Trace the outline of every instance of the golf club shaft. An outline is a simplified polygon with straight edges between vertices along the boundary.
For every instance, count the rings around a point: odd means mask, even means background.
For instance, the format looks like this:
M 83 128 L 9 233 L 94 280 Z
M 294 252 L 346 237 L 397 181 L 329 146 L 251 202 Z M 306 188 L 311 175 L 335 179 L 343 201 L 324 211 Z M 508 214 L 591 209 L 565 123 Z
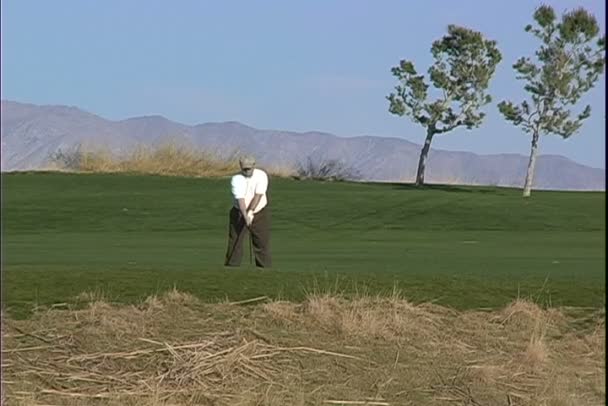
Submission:
M 249 247 L 250 261 L 250 265 L 253 265 L 253 252 L 252 235 L 252 231 L 251 227 L 252 226 L 248 227 L 249 233 Z

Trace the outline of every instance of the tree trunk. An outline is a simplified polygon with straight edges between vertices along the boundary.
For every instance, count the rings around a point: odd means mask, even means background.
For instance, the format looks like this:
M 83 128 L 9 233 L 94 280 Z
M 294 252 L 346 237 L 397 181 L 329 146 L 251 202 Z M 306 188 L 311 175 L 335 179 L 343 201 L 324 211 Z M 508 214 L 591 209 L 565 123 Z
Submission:
M 530 156 L 524 188 L 523 197 L 530 197 L 533 179 L 538 147 L 539 134 L 536 131 L 533 135 L 531 145 L 531 151 Z
M 420 186 L 424 184 L 424 178 L 426 163 L 432 140 L 435 133 L 433 127 L 427 127 L 427 134 L 424 145 L 421 151 L 418 167 L 416 179 L 416 186 Z

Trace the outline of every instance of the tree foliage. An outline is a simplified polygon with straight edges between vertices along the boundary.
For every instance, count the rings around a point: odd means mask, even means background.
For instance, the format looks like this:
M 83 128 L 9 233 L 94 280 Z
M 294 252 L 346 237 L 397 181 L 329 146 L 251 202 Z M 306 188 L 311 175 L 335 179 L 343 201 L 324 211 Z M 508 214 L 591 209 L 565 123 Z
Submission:
M 393 92 L 386 98 L 390 101 L 389 111 L 393 114 L 410 117 L 413 121 L 433 130 L 435 134 L 448 132 L 460 126 L 471 129 L 480 125 L 484 117 L 484 113 L 479 111 L 480 107 L 490 102 L 491 98 L 486 91 L 501 56 L 495 41 L 485 39 L 481 33 L 462 27 L 450 24 L 447 35 L 432 44 L 431 51 L 435 61 L 428 71 L 428 79 L 422 74 L 418 73 L 412 61 L 402 60 L 398 66 L 392 68 L 392 74 L 400 81 Z M 442 93 L 440 97 L 430 101 L 428 90 L 431 84 Z
M 521 57 L 513 66 L 518 79 L 525 82 L 524 88 L 529 95 L 529 99 L 517 104 L 510 101 L 503 101 L 497 106 L 506 120 L 521 128 L 524 132 L 535 134 L 555 134 L 566 138 L 576 133 L 584 121 L 591 113 L 591 106 L 587 105 L 578 113 L 573 113 L 571 107 L 577 103 L 583 94 L 590 90 L 604 70 L 605 62 L 605 35 L 599 37 L 599 27 L 594 16 L 581 8 L 565 13 L 559 21 L 552 7 L 545 5 L 538 8 L 534 14 L 535 24 L 526 26 L 525 30 L 533 34 L 542 43 L 535 53 L 535 58 Z

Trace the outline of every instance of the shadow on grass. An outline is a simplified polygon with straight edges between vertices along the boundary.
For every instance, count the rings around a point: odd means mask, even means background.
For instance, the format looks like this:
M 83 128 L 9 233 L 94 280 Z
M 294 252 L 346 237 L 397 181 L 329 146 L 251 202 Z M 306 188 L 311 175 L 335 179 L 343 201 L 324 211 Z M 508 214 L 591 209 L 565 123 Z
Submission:
M 412 183 L 386 183 L 394 189 L 403 190 L 415 190 L 420 191 L 435 190 L 444 192 L 465 193 L 474 193 L 491 194 L 502 195 L 516 191 L 519 189 L 514 188 L 491 186 L 475 186 L 457 185 L 435 184 L 427 184 L 420 186 L 418 186 Z

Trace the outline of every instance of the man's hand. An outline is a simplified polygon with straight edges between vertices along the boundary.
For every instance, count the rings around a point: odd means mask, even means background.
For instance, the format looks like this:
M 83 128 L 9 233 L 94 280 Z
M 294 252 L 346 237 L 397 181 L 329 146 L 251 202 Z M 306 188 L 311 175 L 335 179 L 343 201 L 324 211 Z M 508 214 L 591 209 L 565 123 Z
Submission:
M 252 210 L 248 210 L 246 214 L 245 219 L 247 227 L 249 227 L 252 225 L 254 217 L 253 211 Z

